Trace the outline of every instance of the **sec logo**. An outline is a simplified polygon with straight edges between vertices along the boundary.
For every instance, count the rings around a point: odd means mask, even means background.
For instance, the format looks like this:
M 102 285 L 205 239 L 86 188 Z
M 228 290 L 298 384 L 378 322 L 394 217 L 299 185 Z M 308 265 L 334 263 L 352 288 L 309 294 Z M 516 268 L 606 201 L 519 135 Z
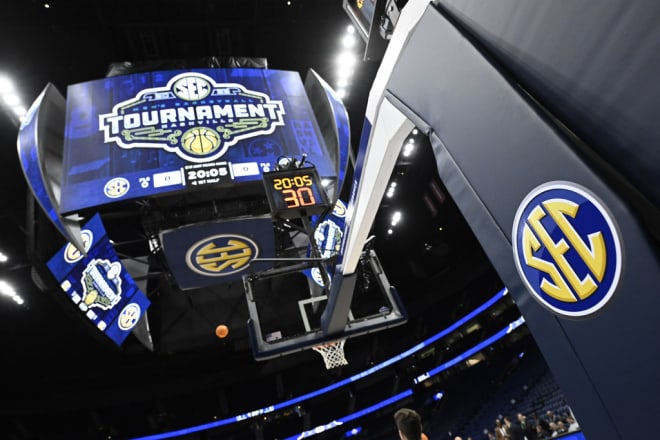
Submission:
M 141 309 L 139 305 L 135 303 L 130 303 L 123 308 L 119 315 L 117 322 L 118 327 L 123 331 L 127 331 L 133 328 L 137 323 L 141 315 Z
M 323 277 L 319 268 L 315 267 L 310 270 L 310 273 L 313 281 L 318 285 L 321 287 L 324 287 L 324 284 Z
M 570 182 L 550 182 L 536 188 L 525 197 L 516 214 L 513 225 L 512 237 L 514 258 L 518 272 L 532 296 L 543 306 L 558 315 L 571 318 L 582 318 L 594 314 L 608 303 L 616 291 L 620 279 L 622 263 L 622 249 L 617 228 L 609 212 L 599 200 L 585 188 Z
M 191 74 L 180 76 L 174 83 L 172 87 L 172 92 L 179 98 L 188 101 L 195 101 L 205 99 L 212 91 L 212 87 L 208 80 L 204 76 L 191 73 Z
M 122 177 L 118 177 L 112 179 L 105 184 L 104 189 L 104 193 L 107 197 L 112 198 L 117 198 L 121 197 L 127 193 L 130 187 L 130 184 L 128 180 Z
M 337 199 L 332 214 L 340 218 L 345 218 L 346 216 L 346 211 L 347 209 L 345 204 L 339 199 Z
M 73 245 L 70 243 L 68 243 L 64 251 L 64 260 L 68 263 L 74 263 L 82 259 L 84 255 Z M 89 230 L 86 229 L 81 231 L 82 242 L 83 242 L 85 252 L 88 252 L 90 250 L 93 240 L 93 233 Z
M 239 235 L 222 234 L 202 239 L 189 248 L 186 254 L 186 264 L 190 269 L 199 274 L 209 276 L 225 276 L 239 272 L 247 268 L 252 260 L 258 257 L 258 246 L 250 238 Z

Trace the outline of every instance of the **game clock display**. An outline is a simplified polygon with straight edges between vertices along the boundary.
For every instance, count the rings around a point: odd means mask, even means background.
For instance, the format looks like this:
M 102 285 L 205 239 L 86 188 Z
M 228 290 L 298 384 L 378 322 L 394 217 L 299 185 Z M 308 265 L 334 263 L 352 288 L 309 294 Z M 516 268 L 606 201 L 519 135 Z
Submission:
M 267 196 L 273 216 L 288 219 L 319 214 L 329 206 L 327 195 L 321 184 L 317 171 L 314 167 L 304 167 L 263 173 Z

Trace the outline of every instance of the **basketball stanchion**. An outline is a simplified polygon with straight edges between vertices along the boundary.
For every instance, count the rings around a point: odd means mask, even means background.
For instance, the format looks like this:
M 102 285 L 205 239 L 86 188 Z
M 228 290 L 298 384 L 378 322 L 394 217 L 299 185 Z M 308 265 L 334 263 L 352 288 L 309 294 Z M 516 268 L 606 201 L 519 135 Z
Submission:
M 346 339 L 341 339 L 336 341 L 323 344 L 312 347 L 312 349 L 322 355 L 327 370 L 348 364 L 344 354 L 344 346 Z

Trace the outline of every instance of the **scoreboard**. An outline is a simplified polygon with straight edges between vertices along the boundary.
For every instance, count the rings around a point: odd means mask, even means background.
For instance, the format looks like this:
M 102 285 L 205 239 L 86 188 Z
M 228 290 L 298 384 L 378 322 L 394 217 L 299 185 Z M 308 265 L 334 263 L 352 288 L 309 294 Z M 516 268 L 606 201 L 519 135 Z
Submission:
M 254 183 L 262 194 L 263 172 L 269 172 L 280 156 L 297 157 L 304 155 L 315 165 L 322 178 L 336 179 L 336 174 L 298 72 L 243 68 L 237 69 L 201 69 L 193 71 L 173 70 L 126 75 L 70 85 L 67 92 L 66 119 L 64 147 L 64 174 L 60 212 L 66 214 L 112 203 L 173 193 Z

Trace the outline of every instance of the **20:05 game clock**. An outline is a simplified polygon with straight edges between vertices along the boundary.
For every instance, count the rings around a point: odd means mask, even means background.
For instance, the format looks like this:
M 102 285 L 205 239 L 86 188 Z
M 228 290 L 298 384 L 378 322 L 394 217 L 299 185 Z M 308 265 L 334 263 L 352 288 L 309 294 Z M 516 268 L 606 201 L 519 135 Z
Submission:
M 263 173 L 265 188 L 272 215 L 278 217 L 288 219 L 319 214 L 329 206 L 328 198 L 315 167 L 296 168 Z

